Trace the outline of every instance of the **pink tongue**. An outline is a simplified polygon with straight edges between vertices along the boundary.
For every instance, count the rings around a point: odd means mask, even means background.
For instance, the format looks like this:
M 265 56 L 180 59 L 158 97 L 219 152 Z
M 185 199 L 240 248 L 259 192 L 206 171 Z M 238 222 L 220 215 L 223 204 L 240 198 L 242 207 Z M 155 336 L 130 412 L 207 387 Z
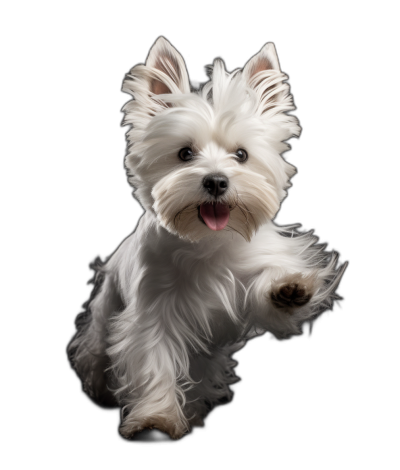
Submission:
M 201 216 L 208 227 L 212 230 L 216 231 L 224 229 L 228 223 L 230 214 L 229 206 L 225 204 L 219 203 L 212 204 L 210 203 L 203 203 L 200 207 L 200 212 Z

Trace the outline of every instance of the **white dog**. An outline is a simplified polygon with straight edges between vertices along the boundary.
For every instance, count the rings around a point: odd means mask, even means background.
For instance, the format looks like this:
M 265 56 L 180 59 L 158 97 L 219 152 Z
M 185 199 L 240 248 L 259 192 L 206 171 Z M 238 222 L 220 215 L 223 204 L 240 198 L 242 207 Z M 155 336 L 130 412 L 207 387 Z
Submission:
M 222 60 L 217 58 L 208 69 L 209 81 L 196 90 L 191 86 L 183 58 L 164 37 L 160 37 L 150 50 L 146 64 L 134 66 L 124 80 L 123 89 L 135 98 L 124 106 L 125 124 L 130 125 L 125 163 L 130 183 L 136 190 L 135 194 L 145 211 L 134 233 L 124 241 L 106 263 L 95 262 L 95 287 L 84 312 L 77 319 L 77 333 L 67 349 L 71 362 L 83 382 L 84 389 L 97 403 L 122 406 L 121 435 L 128 438 L 145 428 L 158 428 L 174 438 L 182 437 L 195 424 L 199 425 L 214 405 L 231 400 L 229 385 L 237 380 L 232 368 L 237 364 L 230 356 L 250 338 L 267 331 L 282 339 L 302 332 L 302 323 L 312 321 L 338 298 L 335 292 L 346 265 L 336 268 L 338 254 L 326 252 L 310 233 L 300 234 L 295 226 L 277 227 L 273 221 L 296 169 L 280 155 L 290 147 L 284 142 L 300 133 L 299 121 L 287 112 L 294 109 L 286 76 L 281 72 L 274 45 L 269 42 L 241 69 L 228 73 Z

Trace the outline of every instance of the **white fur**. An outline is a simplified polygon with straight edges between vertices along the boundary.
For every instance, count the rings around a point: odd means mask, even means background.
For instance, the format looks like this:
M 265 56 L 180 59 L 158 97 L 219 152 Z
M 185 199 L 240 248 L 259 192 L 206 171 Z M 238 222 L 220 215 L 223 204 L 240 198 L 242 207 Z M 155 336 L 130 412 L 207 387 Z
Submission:
M 114 399 L 123 408 L 120 432 L 127 438 L 146 427 L 156 427 L 180 438 L 194 424 L 199 424 L 212 406 L 231 397 L 229 386 L 235 379 L 231 354 L 253 336 L 269 330 L 279 338 L 301 333 L 301 325 L 332 306 L 337 286 L 345 266 L 336 271 L 337 255 L 325 252 L 311 234 L 300 234 L 295 227 L 278 227 L 272 221 L 280 206 L 295 170 L 280 154 L 289 148 L 285 141 L 301 132 L 297 119 L 287 113 L 294 108 L 285 76 L 280 70 L 274 46 L 269 43 L 241 69 L 228 74 L 221 59 L 217 59 L 210 70 L 210 81 L 196 91 L 190 92 L 190 84 L 182 56 L 163 38 L 159 38 L 151 50 L 146 65 L 136 65 L 126 77 L 123 89 L 135 97 L 124 107 L 125 123 L 129 124 L 126 168 L 137 197 L 146 211 L 136 230 L 97 272 L 103 278 L 69 347 L 69 355 L 89 394 L 98 401 Z M 198 217 L 198 206 L 215 200 L 204 188 L 202 182 L 210 174 L 225 175 L 229 181 L 229 188 L 218 200 L 230 205 L 229 225 L 221 231 L 213 232 Z M 300 287 L 311 299 L 303 305 L 282 307 L 274 299 L 287 285 Z M 196 155 L 192 161 L 184 162 L 178 158 L 179 150 L 190 145 Z M 234 155 L 238 148 L 247 149 L 249 160 L 241 164 Z

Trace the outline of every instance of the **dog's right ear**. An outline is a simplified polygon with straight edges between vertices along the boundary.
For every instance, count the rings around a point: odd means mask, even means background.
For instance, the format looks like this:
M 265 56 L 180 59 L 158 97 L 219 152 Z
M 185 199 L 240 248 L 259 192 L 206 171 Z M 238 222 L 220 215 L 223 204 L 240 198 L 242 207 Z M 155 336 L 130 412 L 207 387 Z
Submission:
M 184 60 L 180 54 L 165 38 L 161 36 L 156 41 L 150 50 L 149 54 L 146 61 L 146 66 L 155 73 L 150 82 L 150 91 L 156 95 L 172 93 L 190 93 L 190 89 L 189 80 Z

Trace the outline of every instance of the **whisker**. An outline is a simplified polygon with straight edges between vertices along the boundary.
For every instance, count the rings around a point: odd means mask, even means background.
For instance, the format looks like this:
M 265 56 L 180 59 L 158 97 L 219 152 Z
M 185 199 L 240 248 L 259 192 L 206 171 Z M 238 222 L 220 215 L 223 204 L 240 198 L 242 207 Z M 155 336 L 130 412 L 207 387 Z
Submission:
M 252 213 L 247 207 L 245 203 L 241 200 L 239 196 L 238 197 L 239 199 L 243 205 L 245 209 L 250 215 L 253 221 L 254 225 L 256 225 L 256 222 Z
M 248 219 L 248 218 L 243 209 L 239 203 L 238 201 L 240 201 L 242 202 L 240 198 L 236 189 L 235 187 L 236 197 L 237 197 L 236 204 L 236 205 L 242 213 L 246 220 L 246 222 L 247 226 L 249 222 Z
M 224 230 L 231 232 L 232 238 L 233 241 L 233 233 L 231 229 L 231 227 L 227 226 Z
M 228 228 L 236 232 L 240 235 L 246 240 L 246 237 L 239 231 L 232 227 L 232 226 L 229 225 L 225 228 Z
M 186 206 L 175 215 L 174 220 L 174 226 L 177 227 L 176 223 L 176 219 L 180 217 L 186 210 L 192 206 L 193 206 L 193 209 L 191 209 L 191 210 L 195 210 L 197 209 L 197 205 L 193 203 L 190 204 Z M 190 210 L 189 211 L 187 212 L 190 212 Z
M 244 211 L 242 207 L 238 204 L 237 206 L 244 216 L 245 216 L 247 226 L 249 223 L 249 221 L 247 215 Z

